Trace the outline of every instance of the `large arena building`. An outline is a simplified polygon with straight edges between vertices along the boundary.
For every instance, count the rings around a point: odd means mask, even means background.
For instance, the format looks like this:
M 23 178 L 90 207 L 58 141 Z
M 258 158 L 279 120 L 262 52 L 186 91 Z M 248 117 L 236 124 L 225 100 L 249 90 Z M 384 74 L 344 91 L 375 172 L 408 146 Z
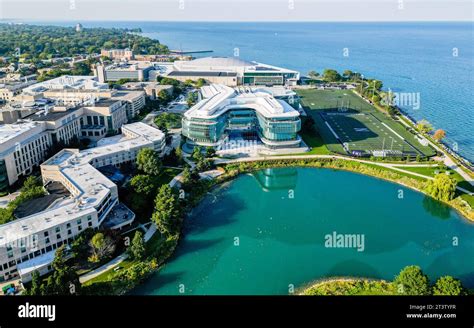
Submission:
M 300 72 L 253 61 L 246 61 L 236 57 L 206 57 L 196 59 L 189 61 L 176 61 L 166 69 L 165 75 L 181 81 L 192 80 L 196 80 L 202 78 L 212 83 L 224 84 L 228 86 L 249 85 L 261 85 L 265 86 L 282 85 L 295 85 L 300 77 Z

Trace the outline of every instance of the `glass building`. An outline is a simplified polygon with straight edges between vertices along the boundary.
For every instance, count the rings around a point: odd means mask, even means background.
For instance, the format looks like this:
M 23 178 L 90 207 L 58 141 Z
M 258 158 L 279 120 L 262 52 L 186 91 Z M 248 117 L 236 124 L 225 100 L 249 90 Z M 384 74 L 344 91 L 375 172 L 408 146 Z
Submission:
M 301 140 L 297 133 L 301 127 L 299 112 L 284 101 L 276 98 L 270 93 L 262 89 L 239 88 L 235 89 L 223 85 L 213 84 L 202 88 L 203 99 L 184 114 L 182 124 L 182 133 L 190 147 L 197 145 L 218 147 L 223 143 L 233 139 L 261 141 L 267 147 L 271 149 L 294 147 L 299 147 Z

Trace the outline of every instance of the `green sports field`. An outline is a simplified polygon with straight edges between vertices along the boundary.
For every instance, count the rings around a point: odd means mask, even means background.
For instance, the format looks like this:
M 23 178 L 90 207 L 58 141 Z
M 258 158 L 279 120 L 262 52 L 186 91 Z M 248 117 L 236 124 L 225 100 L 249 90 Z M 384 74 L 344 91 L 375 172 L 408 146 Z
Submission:
M 384 156 L 395 157 L 433 156 L 434 152 L 430 147 L 421 145 L 416 138 L 399 123 L 377 110 L 370 104 L 350 90 L 312 90 L 298 90 L 302 105 L 308 114 L 314 118 L 318 131 L 329 150 L 336 153 L 363 156 L 380 156 L 383 152 Z

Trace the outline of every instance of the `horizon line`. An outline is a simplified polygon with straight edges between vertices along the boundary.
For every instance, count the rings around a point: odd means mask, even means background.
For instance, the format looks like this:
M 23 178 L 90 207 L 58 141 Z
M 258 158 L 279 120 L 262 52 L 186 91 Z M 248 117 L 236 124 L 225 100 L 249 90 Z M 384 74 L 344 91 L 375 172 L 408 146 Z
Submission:
M 382 21 L 372 20 L 298 20 L 247 20 L 174 20 L 136 20 L 132 19 L 116 20 L 115 19 L 109 20 L 82 19 L 76 20 L 64 20 L 58 19 L 38 20 L 27 18 L 29 19 L 21 18 L 1 18 L 0 22 L 6 22 L 14 20 L 28 22 L 36 22 L 40 23 L 45 22 L 108 22 L 143 22 L 158 23 L 162 22 L 167 23 L 470 23 L 474 25 L 474 21 L 469 19 L 465 20 L 386 20 Z

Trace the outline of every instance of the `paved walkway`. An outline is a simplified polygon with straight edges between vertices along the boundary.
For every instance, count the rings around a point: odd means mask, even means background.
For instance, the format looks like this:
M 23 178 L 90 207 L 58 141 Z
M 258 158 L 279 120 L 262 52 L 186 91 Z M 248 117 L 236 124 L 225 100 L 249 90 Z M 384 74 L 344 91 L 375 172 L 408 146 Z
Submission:
M 115 267 L 125 260 L 129 256 L 125 253 L 124 253 L 109 262 L 98 268 L 90 272 L 79 277 L 79 278 L 80 283 L 85 283 L 85 282 L 94 278 L 111 269 Z

